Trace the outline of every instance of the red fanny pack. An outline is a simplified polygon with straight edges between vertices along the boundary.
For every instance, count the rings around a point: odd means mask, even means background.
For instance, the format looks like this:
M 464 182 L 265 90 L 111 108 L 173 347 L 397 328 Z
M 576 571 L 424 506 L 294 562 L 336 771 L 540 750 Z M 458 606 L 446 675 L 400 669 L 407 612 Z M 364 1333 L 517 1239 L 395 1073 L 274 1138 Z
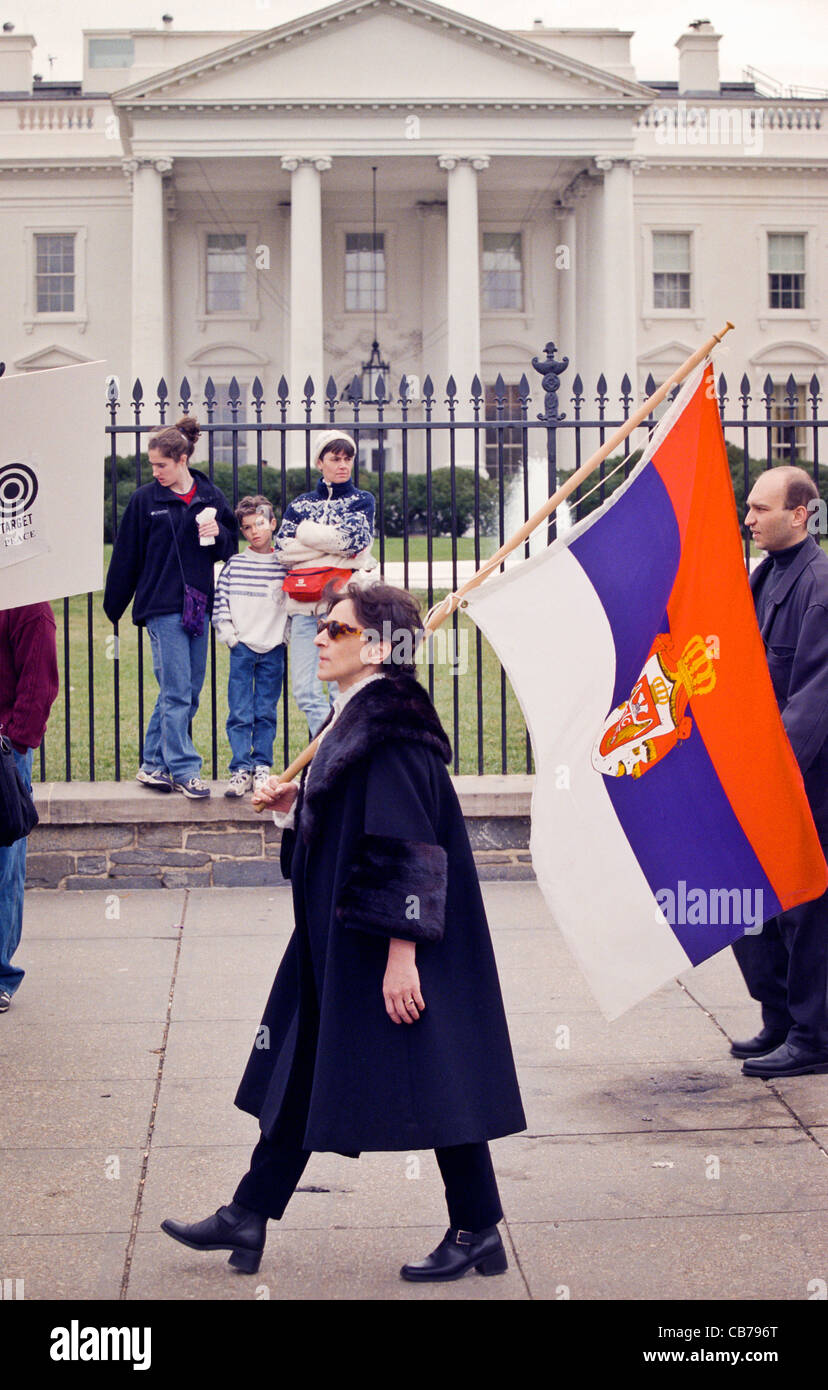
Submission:
M 285 594 L 298 601 L 315 602 L 319 601 L 327 584 L 333 581 L 336 589 L 341 588 L 353 575 L 353 570 L 348 568 L 326 568 L 322 569 L 300 569 L 292 570 L 285 576 L 282 587 Z

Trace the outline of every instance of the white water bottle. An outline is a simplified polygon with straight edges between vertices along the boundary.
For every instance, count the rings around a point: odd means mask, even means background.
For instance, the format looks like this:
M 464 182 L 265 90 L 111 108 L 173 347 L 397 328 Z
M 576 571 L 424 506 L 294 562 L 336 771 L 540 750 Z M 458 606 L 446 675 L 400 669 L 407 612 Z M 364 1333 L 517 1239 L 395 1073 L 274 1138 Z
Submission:
M 214 507 L 208 507 L 203 509 L 196 515 L 195 520 L 199 526 L 205 523 L 215 520 L 217 509 Z M 215 544 L 215 536 L 204 537 L 200 535 L 199 542 L 202 547 Z

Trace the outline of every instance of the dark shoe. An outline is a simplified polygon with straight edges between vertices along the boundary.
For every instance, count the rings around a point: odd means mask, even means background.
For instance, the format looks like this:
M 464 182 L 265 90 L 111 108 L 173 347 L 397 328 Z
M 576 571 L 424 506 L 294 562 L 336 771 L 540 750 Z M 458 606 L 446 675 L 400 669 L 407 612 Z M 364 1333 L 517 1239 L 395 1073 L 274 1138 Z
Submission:
M 173 791 L 173 780 L 171 775 L 160 769 L 153 769 L 148 772 L 140 767 L 135 779 L 141 784 L 149 788 L 168 793 Z
M 161 1229 L 173 1238 L 192 1249 L 201 1250 L 231 1250 L 230 1264 L 245 1273 L 254 1273 L 258 1271 L 265 1242 L 267 1217 L 232 1203 L 218 1209 L 214 1215 L 199 1222 L 189 1224 L 167 1219 L 161 1223 Z
M 742 1068 L 743 1074 L 768 1079 L 809 1074 L 828 1074 L 828 1052 L 812 1052 L 792 1047 L 786 1042 L 773 1051 L 761 1057 L 750 1058 L 745 1061 Z
M 11 1001 L 11 996 L 8 991 L 2 990 L 0 993 L 0 1013 L 8 1011 Z
M 412 1281 L 447 1281 L 461 1278 L 472 1266 L 482 1275 L 494 1275 L 504 1273 L 508 1266 L 506 1254 L 497 1226 L 476 1233 L 450 1228 L 441 1242 L 422 1262 L 403 1265 L 400 1273 L 404 1279 Z
M 184 794 L 187 797 L 191 799 L 200 799 L 209 798 L 211 794 L 211 789 L 196 776 L 183 782 L 173 780 L 173 789 Z
M 749 1058 L 761 1056 L 778 1048 L 786 1040 L 787 1032 L 781 1032 L 766 1026 L 754 1037 L 741 1041 L 733 1041 L 730 1050 L 732 1056 L 739 1058 Z

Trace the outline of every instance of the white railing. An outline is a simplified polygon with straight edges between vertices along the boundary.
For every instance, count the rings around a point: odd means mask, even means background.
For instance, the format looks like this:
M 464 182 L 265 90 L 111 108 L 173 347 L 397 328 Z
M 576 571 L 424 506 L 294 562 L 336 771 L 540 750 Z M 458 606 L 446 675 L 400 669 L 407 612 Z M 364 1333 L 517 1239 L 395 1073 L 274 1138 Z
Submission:
M 18 129 L 22 132 L 46 131 L 50 132 L 91 130 L 95 129 L 95 106 L 82 102 L 65 102 L 55 103 L 32 101 L 18 106 Z
M 638 129 L 656 129 L 676 122 L 677 113 L 681 112 L 683 125 L 700 129 L 711 127 L 719 128 L 728 121 L 748 124 L 751 129 L 761 127 L 766 130 L 785 131 L 818 131 L 824 128 L 824 104 L 811 104 L 807 106 L 797 106 L 767 103 L 749 105 L 723 102 L 709 105 L 691 104 L 680 98 L 656 101 L 642 114 L 637 123 Z

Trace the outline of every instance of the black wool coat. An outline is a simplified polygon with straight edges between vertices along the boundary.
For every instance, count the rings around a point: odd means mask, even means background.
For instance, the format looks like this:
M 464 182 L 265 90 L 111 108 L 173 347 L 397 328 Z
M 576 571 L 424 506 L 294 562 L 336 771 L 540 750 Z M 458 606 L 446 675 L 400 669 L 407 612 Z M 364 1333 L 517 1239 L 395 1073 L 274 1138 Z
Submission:
M 479 1142 L 522 1130 L 525 1125 L 485 910 L 463 816 L 446 768 L 451 749 L 427 692 L 410 676 L 371 681 L 351 698 L 321 744 L 297 799 L 296 832 L 284 831 L 283 868 L 292 879 L 295 929 L 278 970 L 236 1099 L 236 1106 L 257 1116 L 264 1134 L 316 1151 L 409 1150 Z M 387 1015 L 382 992 L 390 936 L 414 940 L 425 1010 L 414 1024 L 394 1024 Z
M 784 725 L 801 770 L 813 817 L 823 846 L 828 848 L 828 557 L 812 536 L 808 536 L 792 563 L 776 574 L 772 557 L 768 557 L 753 571 L 750 580 L 767 656 L 772 683 Z

